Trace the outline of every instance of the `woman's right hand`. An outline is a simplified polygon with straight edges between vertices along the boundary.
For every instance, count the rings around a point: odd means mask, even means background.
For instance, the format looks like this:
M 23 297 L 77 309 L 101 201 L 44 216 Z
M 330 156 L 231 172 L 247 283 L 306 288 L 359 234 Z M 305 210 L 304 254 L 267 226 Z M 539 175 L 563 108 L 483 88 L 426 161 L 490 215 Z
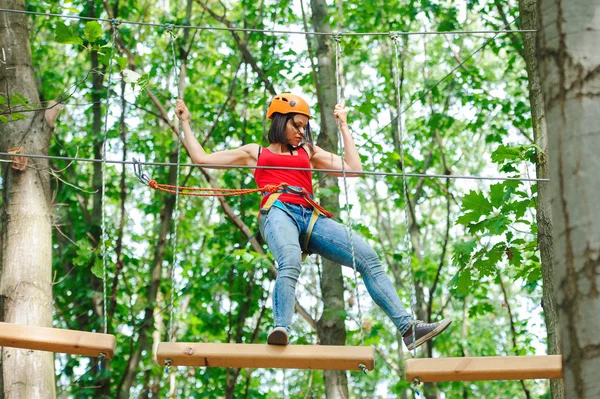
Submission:
M 176 102 L 176 107 L 175 112 L 178 118 L 179 118 L 183 121 L 189 121 L 191 117 L 190 113 L 183 100 L 181 99 L 177 99 Z

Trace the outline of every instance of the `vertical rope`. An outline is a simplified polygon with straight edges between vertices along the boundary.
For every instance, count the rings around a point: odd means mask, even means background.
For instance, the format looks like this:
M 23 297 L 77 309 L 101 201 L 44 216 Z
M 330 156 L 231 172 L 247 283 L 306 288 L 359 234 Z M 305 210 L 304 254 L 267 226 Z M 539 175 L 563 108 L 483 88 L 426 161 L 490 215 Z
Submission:
M 107 270 L 106 247 L 107 234 L 106 231 L 106 215 L 105 204 L 106 182 L 106 162 L 107 146 L 108 124 L 108 120 L 110 101 L 111 76 L 114 52 L 119 33 L 120 20 L 112 19 L 113 29 L 113 42 L 111 48 L 107 73 L 108 77 L 107 86 L 106 107 L 104 125 L 102 153 L 102 164 L 101 203 L 101 246 L 103 269 L 103 292 L 104 334 L 108 333 L 107 302 L 107 289 L 106 284 Z
M 180 163 L 181 142 L 184 137 L 181 118 L 179 118 L 178 130 L 179 132 L 176 149 L 177 153 L 176 182 L 175 207 L 173 217 L 174 217 L 173 252 L 173 262 L 170 275 L 171 283 L 170 311 L 169 328 L 169 342 L 173 342 L 174 328 L 175 306 L 175 271 L 178 265 L 178 257 L 177 246 L 178 242 L 177 238 L 179 221 L 179 191 Z M 166 28 L 170 35 L 171 41 L 171 50 L 173 62 L 173 67 L 175 72 L 178 97 L 181 98 L 181 92 L 179 82 L 180 77 L 175 52 L 175 41 L 176 37 L 173 32 L 173 24 L 166 24 Z
M 113 36 L 108 68 L 107 93 L 106 100 L 102 152 L 102 168 L 101 173 L 102 177 L 101 188 L 101 242 L 102 264 L 103 298 L 103 330 L 104 334 L 108 334 L 107 283 L 106 285 L 107 275 L 107 270 L 106 241 L 108 237 L 106 230 L 106 212 L 105 208 L 106 180 L 106 158 L 107 150 L 108 120 L 110 101 L 111 77 L 113 59 L 115 51 L 116 43 L 119 33 L 119 28 L 120 20 L 112 19 L 113 29 Z M 98 369 L 102 371 L 102 362 L 105 357 L 105 353 L 99 353 Z
M 336 121 L 337 126 L 340 150 L 341 150 L 342 173 L 344 186 L 347 221 L 346 227 L 351 246 L 352 264 L 354 274 L 355 292 L 357 302 L 358 314 L 361 336 L 361 345 L 364 345 L 364 335 L 362 314 L 358 284 L 358 277 L 357 272 L 354 239 L 352 232 L 352 223 L 350 206 L 348 192 L 347 178 L 345 166 L 345 155 L 344 157 L 345 147 L 341 132 L 341 126 L 338 118 Z M 345 99 L 340 91 L 341 74 L 341 49 L 340 45 L 342 33 L 338 33 L 333 36 L 336 49 L 335 53 L 336 59 L 336 85 L 337 89 L 338 103 L 345 103 Z
M 402 109 L 400 89 L 400 81 L 399 54 L 398 47 L 400 36 L 395 32 L 389 32 L 394 45 L 395 65 L 394 72 L 395 88 L 396 86 L 397 116 L 396 120 L 399 136 L 400 155 L 401 167 L 401 176 L 403 188 L 405 223 L 405 240 L 407 247 L 407 255 L 404 257 L 406 265 L 410 271 L 413 283 L 411 286 L 411 309 L 413 313 L 413 318 L 416 322 L 417 315 L 416 308 L 416 295 L 415 288 L 416 282 L 411 260 L 412 246 L 409 228 L 409 215 L 408 206 L 409 202 L 407 187 L 405 165 L 405 157 L 403 145 L 403 138 L 404 140 L 402 121 Z M 412 335 L 413 335 L 413 355 L 416 359 L 416 348 L 414 344 L 416 340 L 416 335 L 413 321 Z

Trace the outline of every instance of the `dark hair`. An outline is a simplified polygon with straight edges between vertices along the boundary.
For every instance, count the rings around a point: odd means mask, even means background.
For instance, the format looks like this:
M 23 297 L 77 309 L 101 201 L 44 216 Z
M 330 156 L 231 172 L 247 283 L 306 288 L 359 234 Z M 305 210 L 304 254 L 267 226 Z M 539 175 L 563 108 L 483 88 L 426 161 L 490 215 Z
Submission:
M 297 114 L 293 113 L 284 114 L 276 112 L 272 116 L 271 125 L 268 134 L 269 143 L 274 143 L 285 144 L 291 147 L 288 141 L 286 133 L 286 125 L 288 121 L 293 119 Z M 303 144 L 307 144 L 311 151 L 313 151 L 313 139 L 309 121 L 308 121 L 304 131 Z

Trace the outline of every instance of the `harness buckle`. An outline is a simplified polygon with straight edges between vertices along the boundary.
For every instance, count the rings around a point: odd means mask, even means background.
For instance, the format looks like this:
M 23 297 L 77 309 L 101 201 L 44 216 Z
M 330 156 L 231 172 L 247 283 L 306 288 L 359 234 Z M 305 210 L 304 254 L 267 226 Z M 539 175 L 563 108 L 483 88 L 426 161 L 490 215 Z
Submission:
M 284 192 L 287 192 L 300 195 L 304 194 L 303 190 L 301 187 L 293 186 L 286 185 L 284 188 Z

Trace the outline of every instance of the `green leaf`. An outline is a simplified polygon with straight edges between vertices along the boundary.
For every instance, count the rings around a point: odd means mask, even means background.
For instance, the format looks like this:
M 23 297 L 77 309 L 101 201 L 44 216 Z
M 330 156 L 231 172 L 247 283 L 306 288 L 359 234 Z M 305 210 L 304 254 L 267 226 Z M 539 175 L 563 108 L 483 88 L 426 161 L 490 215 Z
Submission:
M 500 168 L 500 171 L 506 173 L 510 173 L 515 172 L 513 173 L 518 173 L 519 171 L 513 164 L 509 163 Z
M 461 224 L 466 226 L 472 223 L 478 222 L 482 215 L 476 212 L 470 212 L 464 214 L 457 218 L 457 224 Z
M 243 262 L 248 263 L 252 263 L 254 260 L 255 259 L 254 256 L 246 251 L 245 250 L 241 257 Z
M 494 274 L 496 265 L 492 260 L 485 258 L 480 258 L 473 262 L 473 267 L 478 270 L 481 275 L 484 276 L 490 276 Z
M 458 293 L 462 294 L 463 295 L 467 295 L 469 292 L 472 282 L 472 274 L 471 269 L 468 268 L 461 270 L 458 280 L 457 286 L 456 286 Z
M 17 112 L 11 114 L 12 120 L 15 121 L 20 120 L 27 119 L 27 116 L 21 113 Z
M 504 207 L 506 210 L 514 212 L 516 218 L 518 219 L 522 217 L 530 207 L 534 207 L 534 203 L 532 200 L 528 199 L 527 200 L 521 201 L 515 201 L 509 204 L 508 204 Z
M 487 253 L 487 257 L 490 262 L 494 265 L 498 265 L 498 264 L 506 253 L 508 255 L 507 243 L 501 242 L 499 243 L 498 243 Z
M 55 35 L 55 39 L 58 43 L 65 44 L 83 44 L 82 39 L 75 35 L 68 26 L 63 23 L 64 22 L 59 21 L 56 28 Z
M 464 196 L 462 204 L 463 211 L 466 210 L 471 210 L 475 212 L 478 212 L 482 215 L 488 215 L 492 210 L 492 205 L 485 196 L 481 192 L 477 192 L 472 190 L 468 194 Z
M 507 242 L 511 243 L 513 239 L 514 235 L 511 231 L 508 231 L 506 234 L 506 238 Z
M 0 105 L 5 105 L 7 101 L 5 97 L 1 95 L 0 96 Z
M 509 161 L 519 160 L 523 159 L 523 155 L 522 148 L 518 147 L 517 148 L 508 146 L 500 145 L 496 150 L 492 152 L 492 161 L 495 163 L 501 164 L 505 162 L 511 160 Z
M 4 116 L 5 115 L 0 115 L 0 122 L 8 122 L 8 117 Z
M 506 230 L 508 225 L 510 224 L 510 220 L 506 216 L 502 215 L 497 215 L 493 217 L 488 219 L 487 219 L 482 222 L 481 226 L 485 228 L 492 234 L 497 235 L 502 233 Z
M 477 244 L 476 240 L 474 238 L 473 240 L 467 241 L 458 242 L 454 244 L 453 262 L 459 265 L 463 266 L 469 263 L 471 256 L 471 254 L 475 248 Z
M 470 307 L 468 313 L 469 311 L 469 317 L 473 318 L 477 316 L 488 314 L 490 313 L 494 313 L 495 310 L 492 304 L 488 302 L 479 302 Z
M 496 183 L 498 184 L 493 184 L 490 188 L 490 199 L 492 204 L 495 208 L 499 208 L 502 204 L 504 200 L 504 185 L 501 183 Z
M 470 255 L 475 248 L 477 244 L 477 242 L 475 239 L 468 241 L 460 241 L 454 244 L 454 251 L 458 253 Z
M 509 261 L 509 263 L 514 266 L 520 266 L 523 260 L 523 255 L 520 249 L 516 247 L 512 247 L 508 249 L 507 250 L 507 254 L 508 256 L 510 252 Z
M 144 74 L 143 73 L 136 83 L 139 87 L 141 91 L 142 90 L 146 88 L 149 84 L 149 81 L 150 79 L 148 74 Z
M 101 279 L 103 279 L 103 268 L 102 261 L 100 257 L 98 257 L 94 263 L 94 264 L 91 269 L 92 274 Z
M 89 246 L 89 241 L 85 239 L 80 239 L 77 243 L 78 248 L 76 252 L 76 256 L 73 260 L 73 264 L 76 266 L 84 266 L 88 265 L 91 260 L 93 253 Z
M 484 232 L 486 228 L 486 226 L 487 220 L 485 219 L 480 222 L 468 225 L 467 229 L 471 234 L 475 234 L 479 232 Z
M 127 66 L 128 61 L 126 57 L 115 57 L 115 60 L 118 64 L 121 70 L 125 70 Z
M 529 273 L 527 277 L 527 281 L 528 283 L 532 283 L 540 281 L 542 277 L 541 268 L 535 268 Z
M 96 40 L 102 36 L 102 26 L 96 21 L 90 21 L 86 23 L 86 27 L 84 29 L 84 33 L 86 37 L 86 38 L 90 43 L 94 43 Z
M 11 99 L 11 104 L 12 106 L 16 106 L 25 105 L 29 103 L 29 99 L 20 94 L 21 93 L 14 93 L 12 94 Z
M 513 186 L 509 186 L 508 185 L 507 190 L 502 200 L 503 203 L 508 201 L 513 193 L 515 192 L 515 188 Z

